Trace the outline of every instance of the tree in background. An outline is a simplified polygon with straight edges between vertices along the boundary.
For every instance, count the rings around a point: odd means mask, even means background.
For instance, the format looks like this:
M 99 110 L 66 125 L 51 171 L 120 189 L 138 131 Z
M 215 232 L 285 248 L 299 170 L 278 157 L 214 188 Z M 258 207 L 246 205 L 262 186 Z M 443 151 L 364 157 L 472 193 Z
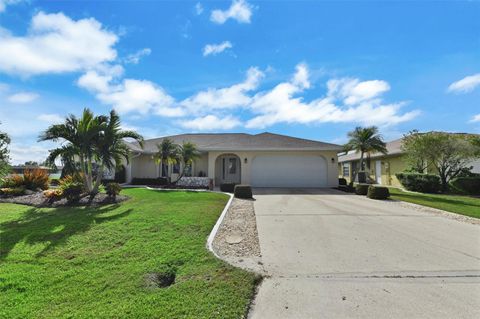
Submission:
M 168 176 L 168 165 L 173 164 L 177 164 L 180 159 L 180 150 L 179 145 L 175 144 L 172 139 L 168 138 L 164 138 L 161 143 L 157 145 L 158 150 L 155 157 L 157 164 L 161 165 L 161 176 Z
M 353 150 L 360 153 L 360 166 L 357 172 L 353 172 L 352 177 L 352 181 L 354 181 L 358 175 L 359 171 L 363 171 L 364 167 L 365 154 L 376 153 L 374 152 L 385 154 L 387 153 L 386 144 L 381 136 L 378 131 L 378 129 L 375 125 L 370 127 L 357 127 L 352 131 L 348 133 L 349 140 L 344 146 L 344 150 L 347 152 Z
M 194 161 L 200 157 L 200 153 L 196 145 L 190 142 L 182 142 L 184 143 L 180 146 L 179 147 L 179 153 L 180 157 L 179 157 L 183 163 L 183 168 L 180 175 L 174 183 L 176 183 L 185 175 L 186 171 L 190 168 Z
M 470 135 L 462 134 L 456 134 L 440 132 L 418 133 L 418 131 L 412 131 L 404 136 L 402 148 L 405 153 L 405 157 L 412 170 L 423 173 L 428 168 L 433 168 L 441 181 L 443 191 L 448 190 L 448 182 L 453 178 L 471 169 L 468 165 L 479 153 L 478 147 L 474 144 L 479 142 Z
M 9 151 L 8 147 L 11 141 L 10 138 L 7 133 L 0 131 L 0 177 L 2 177 L 9 173 L 10 168 L 9 163 Z

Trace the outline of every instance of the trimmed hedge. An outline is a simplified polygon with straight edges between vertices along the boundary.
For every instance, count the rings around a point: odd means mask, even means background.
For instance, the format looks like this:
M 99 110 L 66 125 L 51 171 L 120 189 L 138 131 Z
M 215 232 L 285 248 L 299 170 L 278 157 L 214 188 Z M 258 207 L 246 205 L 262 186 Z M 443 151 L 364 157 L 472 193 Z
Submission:
M 410 173 L 397 173 L 396 176 L 400 182 L 407 190 L 425 193 L 438 193 L 441 189 L 441 184 L 439 176 L 430 174 Z
M 344 178 L 339 178 L 338 180 L 339 186 L 346 186 L 347 184 L 347 180 Z
M 220 185 L 220 190 L 223 192 L 233 193 L 235 188 L 236 183 L 223 183 L 221 184 Z
M 168 185 L 169 183 L 169 179 L 165 177 L 160 177 L 156 178 L 133 178 L 131 184 L 134 185 L 146 185 L 161 186 Z
M 250 185 L 235 185 L 234 190 L 234 197 L 239 198 L 246 199 L 250 199 L 253 197 L 252 192 L 252 190 Z
M 369 186 L 371 185 L 367 184 L 357 184 L 355 188 L 355 193 L 358 195 L 367 195 Z
M 478 177 L 458 177 L 453 179 L 449 182 L 449 186 L 455 191 L 462 193 L 476 195 L 480 195 L 480 177 L 476 176 Z
M 382 199 L 380 200 L 386 199 L 389 197 L 390 197 L 389 189 L 386 187 L 370 185 L 368 188 L 368 190 L 367 197 L 373 199 Z

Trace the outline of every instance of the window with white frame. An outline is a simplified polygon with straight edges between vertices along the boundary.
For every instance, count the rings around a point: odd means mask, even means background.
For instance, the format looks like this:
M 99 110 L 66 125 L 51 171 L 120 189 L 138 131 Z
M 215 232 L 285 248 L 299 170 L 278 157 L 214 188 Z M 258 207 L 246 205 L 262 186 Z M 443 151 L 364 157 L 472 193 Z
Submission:
M 348 163 L 344 163 L 343 166 L 343 176 L 346 177 L 350 176 L 350 164 Z

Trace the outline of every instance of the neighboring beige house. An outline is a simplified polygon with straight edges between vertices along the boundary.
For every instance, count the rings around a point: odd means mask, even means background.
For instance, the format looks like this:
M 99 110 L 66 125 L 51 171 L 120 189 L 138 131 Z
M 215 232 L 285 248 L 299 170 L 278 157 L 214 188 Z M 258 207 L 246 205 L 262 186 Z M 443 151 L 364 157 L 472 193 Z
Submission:
M 386 155 L 379 153 L 370 154 L 369 160 L 365 159 L 365 165 L 364 169 L 368 174 L 370 180 L 378 184 L 389 186 L 395 186 L 400 187 L 401 185 L 395 175 L 407 169 L 407 165 L 403 159 L 403 153 L 401 148 L 402 144 L 402 138 L 386 143 L 386 147 L 388 152 Z M 353 170 L 357 172 L 360 160 L 360 153 L 356 152 L 345 154 L 340 154 L 338 157 L 339 167 L 339 177 L 344 177 L 349 183 L 351 180 Z M 480 159 L 466 165 L 473 167 L 472 172 L 476 173 L 480 173 Z
M 178 144 L 189 141 L 195 144 L 201 153 L 201 157 L 190 167 L 188 176 L 203 176 L 213 179 L 214 185 L 218 186 L 222 183 L 236 183 L 249 184 L 256 187 L 336 187 L 338 183 L 338 171 L 337 153 L 343 148 L 339 145 L 269 133 L 263 133 L 254 135 L 241 133 L 227 133 L 223 134 L 186 134 L 167 136 Z M 168 165 L 161 168 L 154 159 L 154 155 L 158 150 L 157 145 L 161 143 L 163 138 L 157 138 L 145 141 L 143 150 L 136 144 L 130 144 L 133 155 L 129 165 L 127 165 L 127 183 L 134 178 L 156 178 L 162 176 L 168 176 L 175 180 L 182 168 L 178 165 Z

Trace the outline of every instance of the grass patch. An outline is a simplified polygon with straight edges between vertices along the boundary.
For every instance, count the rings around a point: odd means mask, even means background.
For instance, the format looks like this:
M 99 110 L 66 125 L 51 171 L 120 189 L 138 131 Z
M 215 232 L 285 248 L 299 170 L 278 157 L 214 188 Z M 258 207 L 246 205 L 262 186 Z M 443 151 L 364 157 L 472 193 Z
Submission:
M 0 204 L 0 305 L 0 318 L 241 318 L 245 313 L 255 289 L 255 275 L 232 267 L 217 259 L 205 249 L 206 239 L 228 199 L 227 195 L 204 192 L 161 192 L 142 189 L 128 189 L 123 192 L 132 198 L 128 202 L 96 208 L 44 208 L 40 209 L 14 204 Z M 150 285 L 146 282 L 154 274 L 171 273 L 175 276 L 172 285 Z
M 400 200 L 443 210 L 459 214 L 477 218 L 480 218 L 480 198 L 478 198 L 467 196 L 454 195 L 438 194 L 427 194 L 407 192 L 396 188 L 389 188 L 392 199 Z

